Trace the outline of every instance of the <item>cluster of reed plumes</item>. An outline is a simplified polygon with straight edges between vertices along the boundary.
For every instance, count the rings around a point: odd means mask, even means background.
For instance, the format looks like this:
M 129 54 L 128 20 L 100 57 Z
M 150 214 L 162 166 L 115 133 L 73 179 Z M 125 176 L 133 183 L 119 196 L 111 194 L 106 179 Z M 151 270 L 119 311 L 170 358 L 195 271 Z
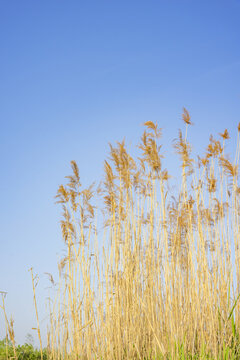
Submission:
M 62 232 L 66 247 L 66 255 L 59 264 L 60 283 L 56 298 L 50 305 L 50 326 L 48 336 L 48 348 L 52 359 L 161 359 L 197 356 L 216 359 L 225 356 L 240 357 L 240 340 L 238 336 L 240 317 L 238 298 L 240 283 L 239 217 L 240 213 L 238 177 L 239 142 L 240 125 L 237 130 L 237 146 L 234 163 L 230 161 L 225 153 L 225 143 L 229 138 L 228 130 L 224 131 L 217 140 L 211 136 L 209 144 L 203 157 L 191 158 L 191 145 L 187 142 L 187 131 L 191 123 L 189 113 L 184 109 L 183 117 L 186 132 L 179 131 L 178 137 L 174 142 L 175 149 L 180 158 L 182 174 L 178 190 L 171 193 L 170 176 L 162 166 L 161 147 L 158 143 L 162 131 L 152 122 L 148 121 L 139 146 L 141 156 L 136 162 L 128 152 L 123 141 L 115 146 L 110 145 L 110 158 L 105 163 L 105 180 L 95 191 L 92 187 L 82 190 L 77 163 L 71 162 L 73 173 L 68 179 L 68 184 L 59 186 L 57 200 L 63 208 Z
M 175 151 L 179 155 L 182 175 L 179 179 L 177 190 L 171 186 L 171 178 L 167 170 L 163 168 L 160 141 L 161 131 L 154 122 L 147 121 L 139 147 L 140 157 L 135 161 L 128 152 L 124 141 L 110 147 L 110 157 L 105 163 L 105 179 L 99 187 L 91 186 L 87 189 L 82 189 L 78 168 L 75 162 L 71 162 L 73 173 L 68 178 L 68 183 L 59 187 L 57 194 L 57 202 L 62 204 L 63 214 L 61 226 L 66 249 L 65 257 L 59 263 L 59 283 L 54 301 L 49 301 L 50 321 L 48 336 L 49 359 L 171 359 L 186 358 L 205 359 L 240 358 L 240 339 L 238 333 L 240 322 L 240 310 L 238 300 L 240 289 L 240 252 L 239 243 L 240 225 L 239 221 L 240 209 L 239 203 L 240 191 L 238 183 L 239 138 L 240 124 L 236 130 L 237 144 L 235 159 L 231 162 L 225 152 L 225 143 L 230 138 L 227 129 L 216 140 L 212 135 L 203 157 L 192 158 L 191 147 L 187 139 L 187 132 L 192 123 L 188 112 L 184 108 L 183 117 L 185 128 L 174 142 Z

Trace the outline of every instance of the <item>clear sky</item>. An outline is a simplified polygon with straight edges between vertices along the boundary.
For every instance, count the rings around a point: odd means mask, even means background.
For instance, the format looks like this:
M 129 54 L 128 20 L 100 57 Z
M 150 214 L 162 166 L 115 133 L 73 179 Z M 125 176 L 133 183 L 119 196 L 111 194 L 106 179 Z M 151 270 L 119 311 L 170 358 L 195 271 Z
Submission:
M 172 154 L 172 142 L 181 126 L 181 115 L 183 105 L 188 109 L 195 124 L 189 132 L 196 151 L 204 151 L 210 133 L 217 134 L 227 127 L 234 141 L 240 116 L 240 0 L 136 0 L 107 1 L 55 0 L 0 0 L 0 148 L 1 166 L 0 187 L 1 191 L 0 242 L 0 290 L 8 292 L 6 300 L 7 311 L 14 316 L 17 341 L 23 343 L 35 324 L 30 275 L 28 270 L 32 265 L 41 278 L 36 292 L 39 299 L 41 324 L 45 322 L 44 301 L 48 294 L 45 272 L 57 273 L 57 261 L 62 252 L 63 246 L 59 225 L 60 209 L 54 202 L 56 190 L 70 172 L 70 161 L 74 159 L 78 164 L 83 185 L 88 185 L 95 180 L 100 180 L 103 168 L 103 162 L 108 153 L 108 143 L 125 138 L 133 150 L 143 130 L 142 125 L 146 120 L 157 121 L 162 128 L 166 167 L 171 170 L 176 166 Z M 0 337 L 4 332 L 4 321 L 0 313 Z

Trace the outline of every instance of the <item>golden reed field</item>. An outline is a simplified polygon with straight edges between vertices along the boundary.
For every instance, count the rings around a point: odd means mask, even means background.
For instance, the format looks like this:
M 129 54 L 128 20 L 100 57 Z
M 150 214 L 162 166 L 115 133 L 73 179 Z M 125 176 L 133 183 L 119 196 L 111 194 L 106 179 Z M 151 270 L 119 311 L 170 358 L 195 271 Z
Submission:
M 237 139 L 236 153 L 229 158 L 225 151 L 226 142 L 231 141 L 228 131 L 210 137 L 208 146 L 203 151 L 203 156 L 192 157 L 188 135 L 192 123 L 188 111 L 184 108 L 182 117 L 184 126 L 173 143 L 181 168 L 181 176 L 178 180 L 178 188 L 172 186 L 169 171 L 162 167 L 161 130 L 151 120 L 145 123 L 145 130 L 138 146 L 140 157 L 135 160 L 129 153 L 124 141 L 110 147 L 110 153 L 104 167 L 104 181 L 98 186 L 93 185 L 86 189 L 82 188 L 77 163 L 72 161 L 72 173 L 58 189 L 56 199 L 62 206 L 61 228 L 65 245 L 65 255 L 59 263 L 59 276 L 56 297 L 49 301 L 48 343 L 46 349 L 42 348 L 35 290 L 35 276 L 32 271 L 33 288 L 40 344 L 41 358 L 54 360 L 67 359 L 104 359 L 109 360 L 142 359 L 240 359 L 240 309 L 239 305 L 240 283 L 240 187 L 238 182 L 239 143 L 240 123 L 232 137 Z M 15 346 L 13 324 L 7 317 L 3 301 L 2 307 L 5 314 L 9 341 Z

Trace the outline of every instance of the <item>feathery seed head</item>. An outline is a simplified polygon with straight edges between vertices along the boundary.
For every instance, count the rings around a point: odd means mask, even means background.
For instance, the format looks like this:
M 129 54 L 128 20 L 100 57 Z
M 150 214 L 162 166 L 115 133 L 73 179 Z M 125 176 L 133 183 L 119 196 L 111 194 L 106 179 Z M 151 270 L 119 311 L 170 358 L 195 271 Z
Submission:
M 183 111 L 182 118 L 185 123 L 189 125 L 193 125 L 193 124 L 190 120 L 191 118 L 189 113 L 185 107 L 183 107 Z
M 225 129 L 223 133 L 219 133 L 220 136 L 224 139 L 230 139 L 230 137 L 227 129 Z

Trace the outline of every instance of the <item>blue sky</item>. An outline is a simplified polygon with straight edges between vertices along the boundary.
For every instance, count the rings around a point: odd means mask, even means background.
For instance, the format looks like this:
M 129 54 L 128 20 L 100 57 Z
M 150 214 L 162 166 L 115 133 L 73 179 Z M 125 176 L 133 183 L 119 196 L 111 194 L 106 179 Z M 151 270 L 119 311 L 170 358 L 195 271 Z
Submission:
M 6 299 L 7 311 L 14 316 L 17 341 L 22 343 L 35 324 L 30 275 L 27 271 L 32 265 L 40 277 L 37 293 L 40 306 L 40 317 L 43 325 L 45 320 L 44 301 L 48 294 L 45 272 L 57 273 L 57 261 L 62 252 L 63 244 L 59 227 L 60 209 L 53 203 L 56 190 L 70 171 L 69 162 L 74 159 L 78 164 L 83 185 L 88 185 L 95 180 L 100 180 L 103 168 L 103 162 L 108 153 L 108 143 L 125 138 L 133 150 L 143 130 L 142 124 L 147 120 L 156 121 L 163 130 L 163 139 L 166 167 L 174 172 L 176 164 L 171 141 L 176 137 L 178 128 L 182 127 L 181 116 L 183 105 L 188 109 L 195 124 L 190 130 L 190 137 L 196 151 L 204 152 L 210 133 L 217 134 L 227 127 L 234 142 L 237 124 L 240 120 L 240 0 L 210 0 L 204 1 L 184 0 L 112 1 L 0 0 L 0 119 L 1 123 L 0 140 L 1 171 L 0 184 L 1 191 L 0 242 L 0 290 L 9 292 Z M 0 318 L 0 337 L 3 333 L 4 325 L 1 313 Z

